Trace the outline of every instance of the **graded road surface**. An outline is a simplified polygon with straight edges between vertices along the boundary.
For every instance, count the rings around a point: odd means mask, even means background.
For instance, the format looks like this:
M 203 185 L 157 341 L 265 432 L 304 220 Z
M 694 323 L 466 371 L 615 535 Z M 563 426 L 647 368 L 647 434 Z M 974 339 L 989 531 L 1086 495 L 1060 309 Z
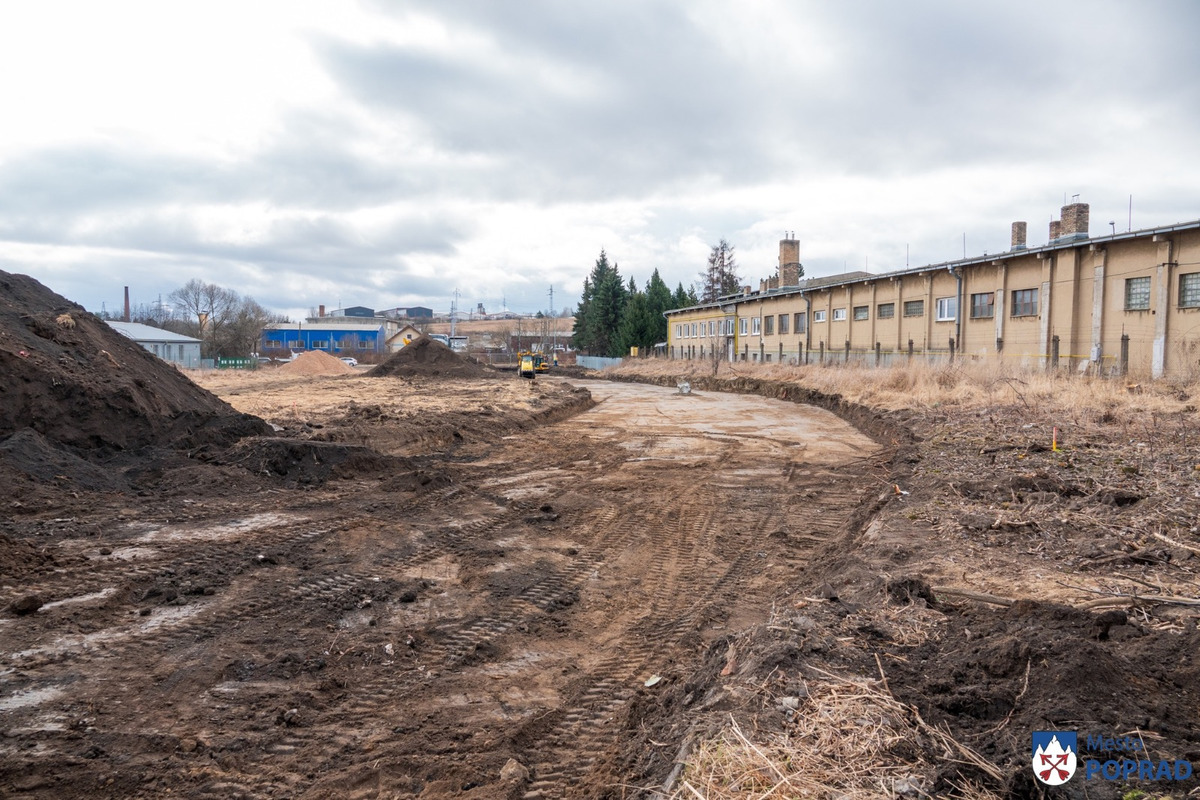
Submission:
M 827 411 L 753 396 L 678 392 L 653 386 L 586 382 L 598 405 L 561 422 L 425 458 L 426 485 L 394 487 L 387 476 L 330 482 L 319 489 L 271 489 L 244 498 L 194 496 L 164 500 L 161 508 L 46 521 L 46 547 L 77 558 L 18 587 L 3 580 L 2 602 L 35 591 L 48 602 L 37 614 L 0 620 L 0 796 L 26 797 L 357 798 L 635 797 L 645 794 L 610 767 L 622 744 L 622 712 L 656 675 L 668 681 L 728 632 L 767 620 L 776 597 L 816 547 L 830 540 L 858 504 L 882 489 L 879 446 Z M 681 743 L 661 742 L 671 758 Z

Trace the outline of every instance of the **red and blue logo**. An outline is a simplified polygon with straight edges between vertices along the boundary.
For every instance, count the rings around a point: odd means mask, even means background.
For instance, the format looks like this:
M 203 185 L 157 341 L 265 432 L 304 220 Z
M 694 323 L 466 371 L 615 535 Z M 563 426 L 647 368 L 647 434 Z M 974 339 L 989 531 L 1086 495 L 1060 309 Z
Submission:
M 1073 731 L 1035 731 L 1032 735 L 1032 766 L 1036 779 L 1045 785 L 1056 786 L 1064 784 L 1074 775 L 1078 763 L 1077 734 Z
M 1037 781 L 1049 786 L 1059 786 L 1071 779 L 1078 766 L 1082 766 L 1084 780 L 1132 781 L 1137 780 L 1159 781 L 1172 780 L 1186 780 L 1192 776 L 1193 768 L 1189 760 L 1153 760 L 1146 751 L 1146 747 L 1140 735 L 1105 736 L 1088 734 L 1084 757 L 1079 754 L 1077 733 L 1073 731 L 1039 731 L 1032 734 L 1032 767 Z

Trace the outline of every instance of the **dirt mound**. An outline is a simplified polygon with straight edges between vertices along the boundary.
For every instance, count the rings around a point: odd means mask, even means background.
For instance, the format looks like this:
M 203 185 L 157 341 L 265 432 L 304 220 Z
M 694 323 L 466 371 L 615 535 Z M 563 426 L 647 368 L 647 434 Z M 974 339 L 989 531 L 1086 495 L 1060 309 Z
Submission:
M 367 374 L 374 377 L 389 376 L 425 376 L 467 378 L 491 377 L 495 372 L 474 359 L 460 355 L 445 345 L 427 336 L 420 336 L 382 363 L 370 370 Z
M 331 376 L 347 374 L 351 374 L 355 372 L 353 368 L 338 358 L 324 351 L 315 350 L 303 353 L 294 360 L 279 366 L 279 372 L 288 374 L 303 376 Z
M 77 305 L 57 295 L 29 276 L 0 272 L 0 421 L 0 440 L 30 429 L 45 442 L 30 438 L 10 445 L 4 455 L 9 462 L 31 452 L 35 461 L 49 462 L 49 451 L 62 446 L 89 460 L 147 446 L 191 447 L 210 443 L 224 444 L 246 435 L 268 432 L 264 422 L 239 412 Z
M 320 485 L 331 478 L 348 477 L 361 477 L 388 472 L 408 476 L 416 473 L 411 463 L 403 459 L 384 455 L 364 446 L 281 438 L 254 438 L 241 443 L 229 451 L 227 463 L 242 467 L 254 473 L 281 478 L 290 486 Z M 418 482 L 422 485 L 429 483 L 427 479 Z

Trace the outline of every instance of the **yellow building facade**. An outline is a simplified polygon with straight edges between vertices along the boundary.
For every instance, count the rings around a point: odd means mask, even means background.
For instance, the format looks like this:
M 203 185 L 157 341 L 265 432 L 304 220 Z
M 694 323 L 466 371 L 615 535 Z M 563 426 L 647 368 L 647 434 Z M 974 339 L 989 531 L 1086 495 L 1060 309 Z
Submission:
M 1130 372 L 1158 377 L 1170 374 L 1200 374 L 1200 221 L 1093 238 L 1088 235 L 1088 206 L 1079 202 L 1063 207 L 1061 219 L 1051 223 L 1047 246 L 1027 248 L 1024 222 L 1012 224 L 1012 249 L 1004 253 L 874 275 L 861 272 L 800 281 L 797 240 L 781 240 L 779 275 L 712 302 L 668 312 L 668 355 L 673 358 L 789 363 L 852 361 L 886 364 L 913 358 L 995 358 L 1054 369 Z

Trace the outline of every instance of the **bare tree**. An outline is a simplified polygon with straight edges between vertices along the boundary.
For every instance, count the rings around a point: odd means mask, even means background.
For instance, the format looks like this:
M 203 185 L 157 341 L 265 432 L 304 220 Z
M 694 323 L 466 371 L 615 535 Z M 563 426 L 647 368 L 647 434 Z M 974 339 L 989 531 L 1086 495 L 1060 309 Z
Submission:
M 169 299 L 180 313 L 189 320 L 195 319 L 195 325 L 191 334 L 202 340 L 202 352 L 205 357 L 214 358 L 220 355 L 233 355 L 227 328 L 232 327 L 242 301 L 236 291 L 196 279 L 192 279 L 169 295 Z M 246 355 L 253 348 L 248 348 L 237 355 Z
M 741 280 L 737 273 L 737 266 L 734 254 L 734 248 L 723 237 L 718 244 L 712 246 L 706 270 L 700 274 L 700 302 L 711 302 L 722 296 L 738 291 Z

